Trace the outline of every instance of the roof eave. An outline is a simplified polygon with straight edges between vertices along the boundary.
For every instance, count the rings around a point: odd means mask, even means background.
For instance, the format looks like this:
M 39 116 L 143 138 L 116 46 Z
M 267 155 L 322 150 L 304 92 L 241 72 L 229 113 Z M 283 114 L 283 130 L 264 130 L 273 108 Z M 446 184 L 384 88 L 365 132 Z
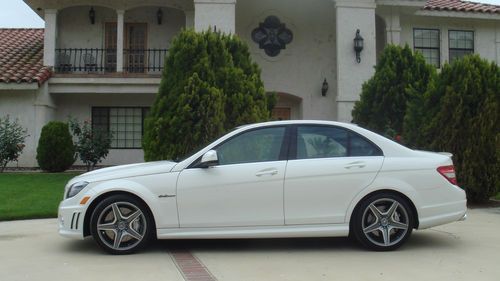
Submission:
M 39 89 L 40 85 L 39 84 L 35 82 L 36 83 L 0 83 L 0 91 L 5 90 L 35 90 Z
M 475 19 L 496 20 L 500 20 L 500 14 L 498 13 L 488 13 L 472 12 L 450 11 L 427 10 L 420 10 L 415 13 L 416 15 L 421 16 L 443 17 L 464 18 Z
M 381 6 L 391 6 L 408 7 L 423 8 L 426 4 L 427 0 L 377 0 L 376 3 Z

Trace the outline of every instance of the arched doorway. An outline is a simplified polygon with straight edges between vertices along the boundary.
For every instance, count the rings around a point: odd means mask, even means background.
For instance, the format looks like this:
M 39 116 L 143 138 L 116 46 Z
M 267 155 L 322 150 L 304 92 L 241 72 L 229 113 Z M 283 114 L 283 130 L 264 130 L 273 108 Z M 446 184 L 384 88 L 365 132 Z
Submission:
M 277 97 L 277 102 L 272 112 L 272 120 L 296 120 L 302 118 L 302 108 L 301 110 L 302 102 L 302 98 L 290 94 L 278 92 L 276 93 Z

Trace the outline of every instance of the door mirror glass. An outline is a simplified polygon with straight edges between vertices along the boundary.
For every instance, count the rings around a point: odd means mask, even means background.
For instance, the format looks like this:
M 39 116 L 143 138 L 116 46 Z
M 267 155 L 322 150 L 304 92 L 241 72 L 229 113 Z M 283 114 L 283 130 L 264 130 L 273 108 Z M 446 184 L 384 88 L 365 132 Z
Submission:
M 207 168 L 209 167 L 218 165 L 218 159 L 217 152 L 214 150 L 210 150 L 203 155 L 199 165 L 198 166 L 198 167 L 203 168 Z

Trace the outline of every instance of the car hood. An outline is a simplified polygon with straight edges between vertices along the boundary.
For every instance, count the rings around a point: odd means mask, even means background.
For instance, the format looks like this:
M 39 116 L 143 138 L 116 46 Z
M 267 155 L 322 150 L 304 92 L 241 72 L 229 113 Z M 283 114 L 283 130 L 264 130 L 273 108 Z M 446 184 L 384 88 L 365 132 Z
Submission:
M 123 178 L 155 174 L 164 173 L 169 173 L 172 169 L 177 163 L 169 161 L 159 161 L 157 162 L 153 162 L 143 163 L 124 165 L 100 169 L 83 174 L 74 178 L 70 182 L 70 184 L 81 181 L 93 182 L 100 181 Z

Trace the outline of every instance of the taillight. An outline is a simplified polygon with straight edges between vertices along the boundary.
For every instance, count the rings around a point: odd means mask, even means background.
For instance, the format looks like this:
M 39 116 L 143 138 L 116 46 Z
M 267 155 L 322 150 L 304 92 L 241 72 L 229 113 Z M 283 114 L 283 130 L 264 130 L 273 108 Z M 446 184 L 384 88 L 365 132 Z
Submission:
M 456 176 L 455 169 L 453 165 L 450 166 L 442 166 L 437 168 L 437 171 L 443 176 L 451 183 L 458 186 Z

